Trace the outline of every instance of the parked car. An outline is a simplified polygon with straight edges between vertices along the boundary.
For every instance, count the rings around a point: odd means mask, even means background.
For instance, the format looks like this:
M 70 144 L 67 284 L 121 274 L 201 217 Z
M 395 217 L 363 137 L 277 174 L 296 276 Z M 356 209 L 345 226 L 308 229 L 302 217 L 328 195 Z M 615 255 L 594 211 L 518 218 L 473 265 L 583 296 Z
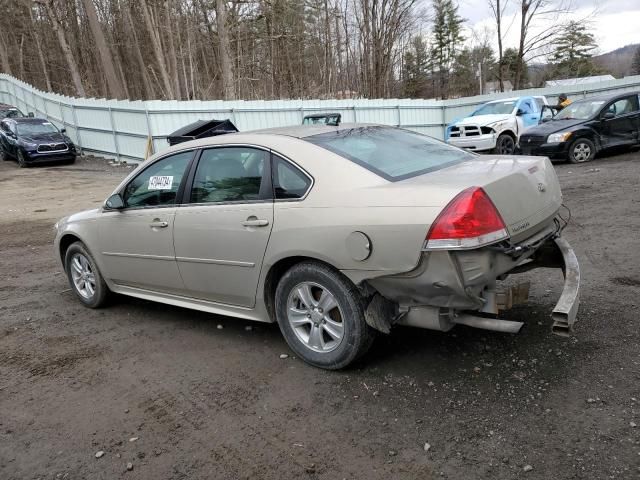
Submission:
M 6 118 L 21 118 L 26 117 L 20 110 L 13 106 L 6 104 L 0 103 L 0 120 Z M 30 113 L 30 116 L 33 117 L 33 113 Z
M 304 116 L 302 124 L 305 125 L 321 125 L 338 126 L 341 121 L 341 113 L 319 113 L 317 114 L 312 114 Z
M 482 157 L 413 132 L 385 126 L 347 124 L 339 127 L 301 126 L 218 136 L 182 143 L 150 158 L 116 188 L 102 207 L 62 218 L 56 225 L 55 250 L 76 296 L 86 307 L 101 307 L 111 292 L 244 319 L 278 323 L 287 342 L 296 355 L 315 366 L 330 369 L 343 368 L 366 352 L 378 330 L 387 333 L 398 324 L 446 331 L 458 324 L 505 332 L 517 332 L 523 323 L 486 317 L 514 304 L 523 291 L 498 286 L 508 275 L 543 267 L 562 268 L 566 276 L 563 293 L 554 311 L 554 331 L 565 334 L 573 324 L 578 306 L 579 266 L 570 246 L 561 236 L 565 223 L 558 213 L 563 201 L 558 180 L 549 159 L 530 157 Z
M 640 144 L 640 112 L 638 92 L 627 92 L 628 93 L 589 98 L 575 101 L 566 107 L 550 120 L 528 130 L 520 137 L 520 148 L 524 155 L 537 155 L 567 159 L 574 164 L 592 160 L 599 151 L 614 147 L 628 147 Z
M 470 150 L 509 155 L 514 153 L 520 135 L 528 128 L 538 124 L 541 119 L 543 109 L 547 102 L 546 98 L 542 96 L 522 97 L 503 99 L 486 103 L 476 110 L 469 116 L 453 122 L 447 127 L 446 136 L 446 141 L 452 145 Z
M 66 134 L 66 129 L 60 130 L 48 120 L 33 118 L 6 118 L 0 122 L 0 156 L 4 160 L 15 159 L 20 167 L 26 167 L 36 163 L 51 162 L 62 162 L 71 163 L 75 161 L 76 151 L 74 144 Z

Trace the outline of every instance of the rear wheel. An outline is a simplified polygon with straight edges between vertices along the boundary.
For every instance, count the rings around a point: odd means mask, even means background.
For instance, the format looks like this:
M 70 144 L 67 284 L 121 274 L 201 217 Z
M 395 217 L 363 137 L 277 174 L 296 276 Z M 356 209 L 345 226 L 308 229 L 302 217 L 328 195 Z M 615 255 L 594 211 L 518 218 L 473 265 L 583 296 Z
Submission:
M 74 242 L 67 250 L 65 254 L 65 269 L 72 290 L 81 302 L 86 306 L 90 308 L 97 308 L 103 306 L 106 302 L 109 291 L 107 286 L 99 270 L 95 261 L 82 242 Z
M 496 146 L 494 149 L 494 153 L 501 155 L 512 155 L 515 151 L 515 140 L 511 135 L 507 134 L 502 134 L 498 136 L 496 142 Z
M 21 168 L 26 168 L 29 166 L 25 159 L 24 154 L 21 150 L 18 150 L 17 154 L 17 158 L 18 166 Z
M 324 264 L 313 262 L 305 262 L 296 265 L 286 272 L 278 284 L 275 297 L 276 317 L 284 337 L 291 349 L 306 362 L 317 367 L 334 370 L 346 367 L 369 350 L 375 337 L 375 331 L 365 322 L 363 298 L 357 289 L 347 278 Z
M 590 140 L 585 138 L 579 138 L 572 143 L 569 149 L 569 161 L 572 163 L 581 163 L 591 161 L 595 156 L 596 151 L 594 143 Z

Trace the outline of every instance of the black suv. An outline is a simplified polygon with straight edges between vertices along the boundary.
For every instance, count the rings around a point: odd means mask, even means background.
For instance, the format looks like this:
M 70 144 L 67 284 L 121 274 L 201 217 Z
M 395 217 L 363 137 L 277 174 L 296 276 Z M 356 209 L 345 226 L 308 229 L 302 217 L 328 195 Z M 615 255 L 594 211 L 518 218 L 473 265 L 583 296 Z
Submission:
M 614 147 L 628 147 L 640 144 L 640 94 L 636 92 L 628 93 L 588 98 L 571 103 L 550 120 L 526 130 L 520 137 L 520 150 L 523 155 L 536 155 L 567 159 L 574 164 L 592 160 L 599 151 Z
M 65 134 L 65 129 L 60 130 L 46 119 L 26 118 L 5 118 L 0 123 L 0 158 L 6 160 L 10 158 L 16 159 L 20 167 L 25 167 L 38 162 L 57 162 L 74 163 L 76 155 L 76 150 L 72 141 Z
M 6 118 L 24 118 L 25 116 L 20 110 L 15 107 L 11 105 L 0 103 L 0 120 Z M 29 117 L 33 117 L 33 113 L 29 113 Z

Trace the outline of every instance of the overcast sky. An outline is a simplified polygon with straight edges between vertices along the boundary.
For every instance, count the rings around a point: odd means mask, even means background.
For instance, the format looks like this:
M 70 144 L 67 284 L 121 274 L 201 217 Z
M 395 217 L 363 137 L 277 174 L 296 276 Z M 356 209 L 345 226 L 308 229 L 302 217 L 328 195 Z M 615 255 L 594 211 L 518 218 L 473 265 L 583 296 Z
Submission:
M 580 20 L 589 17 L 591 30 L 594 34 L 599 47 L 597 53 L 605 53 L 628 44 L 640 43 L 640 0 L 573 0 L 574 12 L 568 17 L 555 18 L 555 21 L 559 26 L 571 19 Z M 487 0 L 458 0 L 460 14 L 475 31 L 481 31 L 486 27 L 495 32 L 495 21 L 492 16 Z M 505 36 L 505 48 L 517 46 L 519 34 L 519 19 L 516 14 L 518 0 L 508 0 L 508 6 L 505 21 L 506 25 L 512 24 Z

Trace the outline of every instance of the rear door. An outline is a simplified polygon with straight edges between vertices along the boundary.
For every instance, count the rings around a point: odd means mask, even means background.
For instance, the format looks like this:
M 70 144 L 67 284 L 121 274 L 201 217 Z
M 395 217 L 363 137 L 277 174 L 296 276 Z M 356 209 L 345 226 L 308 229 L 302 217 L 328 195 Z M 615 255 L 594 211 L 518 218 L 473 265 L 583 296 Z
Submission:
M 603 146 L 607 147 L 625 145 L 632 145 L 638 142 L 638 128 L 639 106 L 638 95 L 634 94 L 614 101 L 605 106 L 601 113 L 601 138 Z M 614 118 L 602 118 L 608 113 L 612 113 Z
M 251 146 L 223 146 L 203 150 L 194 172 L 186 198 L 186 204 L 177 210 L 174 228 L 174 243 L 177 262 L 188 296 L 224 304 L 253 308 L 263 259 L 273 225 L 273 199 L 270 172 L 270 151 Z

